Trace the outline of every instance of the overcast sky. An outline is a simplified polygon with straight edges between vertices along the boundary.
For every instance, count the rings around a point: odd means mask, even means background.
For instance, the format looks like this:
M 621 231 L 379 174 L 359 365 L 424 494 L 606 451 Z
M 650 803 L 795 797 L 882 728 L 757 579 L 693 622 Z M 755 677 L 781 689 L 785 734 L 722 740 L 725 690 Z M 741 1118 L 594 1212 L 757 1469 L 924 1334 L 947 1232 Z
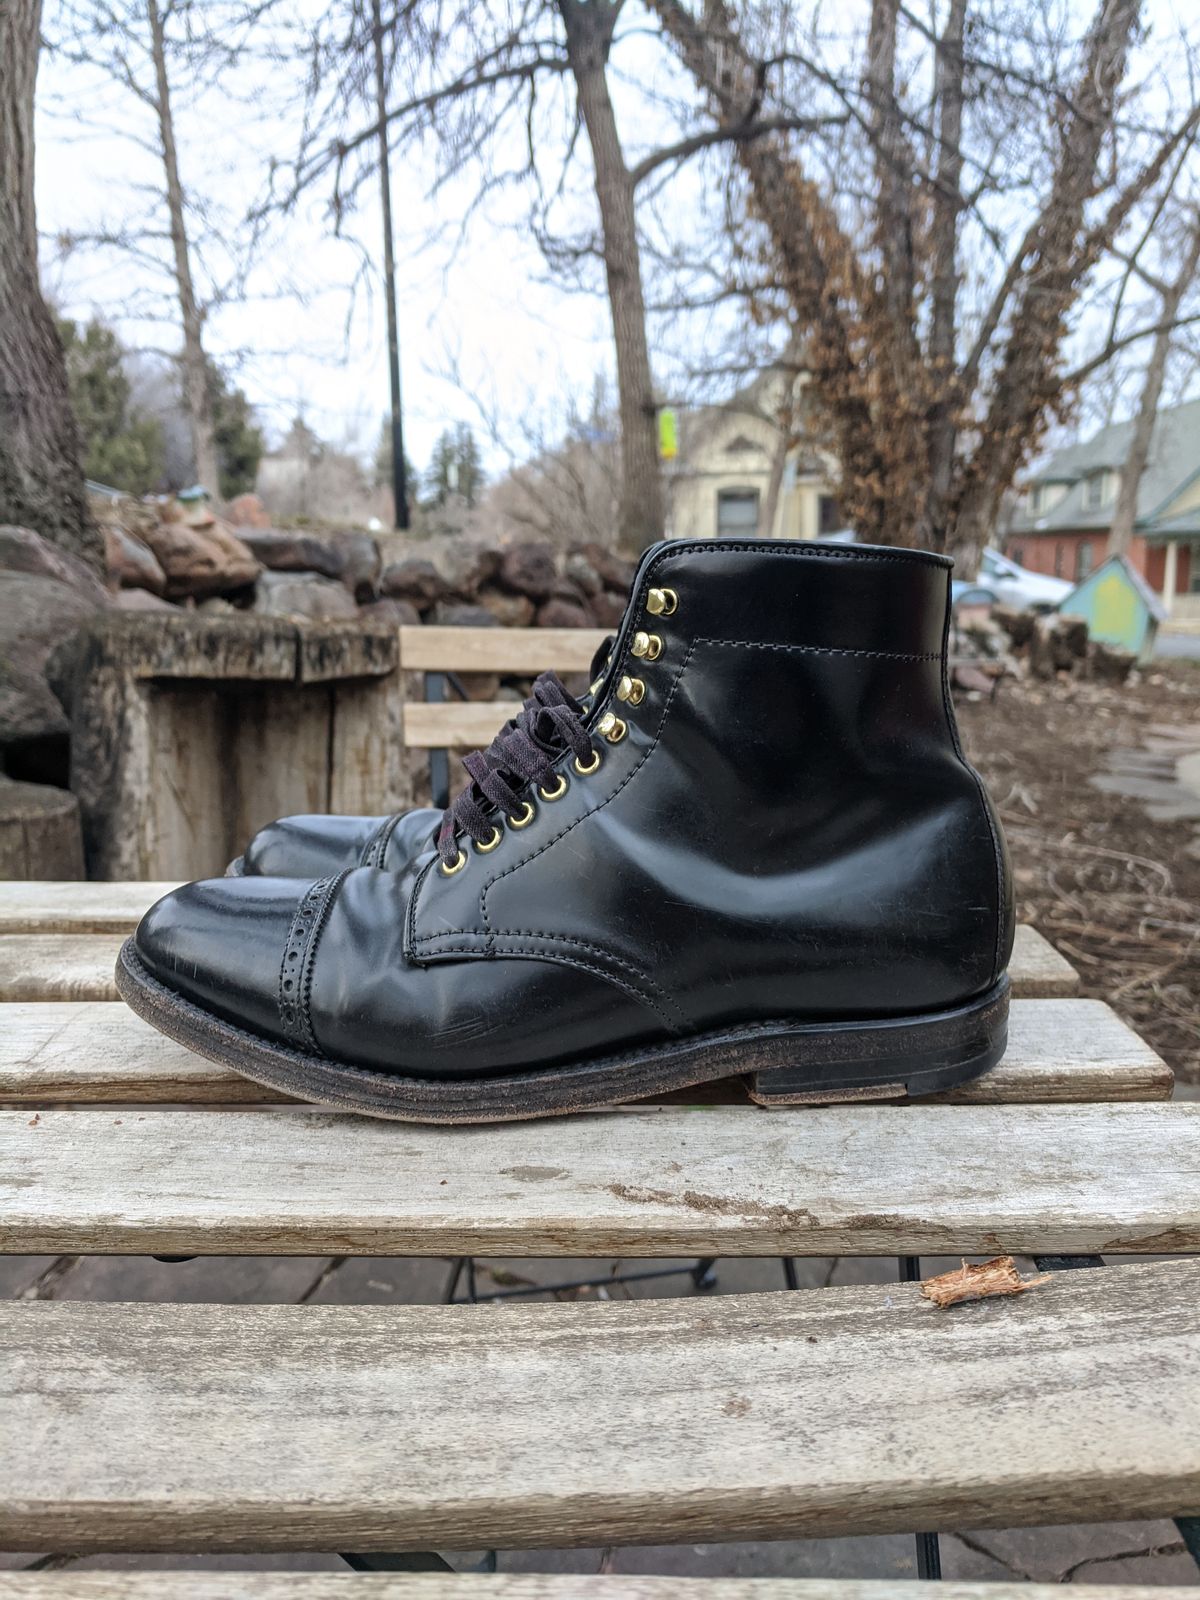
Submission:
M 441 428 L 459 418 L 480 427 L 479 409 L 501 413 L 515 454 L 528 454 L 527 437 L 542 427 L 554 435 L 569 396 L 586 399 L 596 373 L 612 373 L 608 303 L 596 293 L 567 292 L 554 283 L 524 224 L 528 206 L 521 194 L 498 195 L 460 237 L 458 222 L 475 193 L 475 173 L 434 195 L 435 152 L 392 159 L 406 446 L 422 467 Z M 205 332 L 210 355 L 240 367 L 239 379 L 275 439 L 298 412 L 326 439 L 372 454 L 388 399 L 377 181 L 365 184 L 343 240 L 330 237 L 326 188 L 318 188 L 293 216 L 277 220 L 249 280 L 247 300 L 218 307 Z M 53 50 L 42 59 L 38 98 L 37 193 L 44 280 L 63 312 L 77 317 L 101 313 L 132 347 L 171 350 L 180 343 L 164 279 L 141 259 L 119 251 L 61 247 L 63 235 L 117 232 L 147 211 L 141 187 L 162 184 L 154 154 L 128 137 L 153 139 L 147 115 L 126 90 Z M 207 88 L 176 81 L 174 96 L 183 180 L 213 208 L 214 235 L 235 241 L 246 238 L 245 215 L 265 193 L 267 160 L 296 152 L 298 88 L 291 72 L 254 64 Z M 632 32 L 616 54 L 626 140 L 635 153 L 671 131 L 671 118 L 627 90 L 621 74 L 638 73 L 644 90 L 664 68 L 663 51 Z M 233 267 L 219 247 L 199 241 L 200 278 L 218 279 Z M 580 170 L 581 223 L 591 218 L 586 169 Z M 47 32 L 55 38 L 57 4 L 48 0 Z M 501 452 L 484 441 L 493 465 Z
M 553 278 L 527 227 L 527 195 L 505 190 L 492 197 L 462 234 L 459 224 L 476 194 L 475 169 L 435 193 L 436 151 L 428 146 L 392 159 L 406 444 L 417 467 L 424 467 L 439 431 L 458 419 L 477 426 L 491 470 L 503 465 L 506 450 L 488 439 L 481 414 L 500 416 L 507 449 L 517 459 L 530 455 L 539 436 L 560 437 L 569 400 L 585 402 L 596 374 L 613 372 L 608 308 L 602 294 L 569 292 Z M 300 412 L 323 438 L 372 456 L 388 398 L 377 182 L 364 184 L 342 239 L 331 238 L 326 187 L 317 187 L 292 215 L 274 219 L 248 279 L 246 298 L 216 307 L 205 332 L 208 351 L 237 376 L 274 440 Z M 150 210 L 163 181 L 152 122 L 127 89 L 52 49 L 44 56 L 39 83 L 37 177 L 43 275 L 62 311 L 79 317 L 100 312 L 132 347 L 174 352 L 181 341 L 169 282 L 145 257 L 167 255 L 161 237 L 138 254 L 85 247 L 63 250 L 63 235 L 121 231 Z M 300 68 L 252 61 L 213 83 L 175 79 L 173 90 L 183 179 L 209 212 L 207 237 L 197 230 L 197 273 L 202 285 L 229 278 L 247 230 L 246 217 L 265 195 L 269 163 L 296 154 L 301 96 Z M 630 158 L 680 134 L 679 103 L 692 97 L 641 8 L 629 5 L 613 57 L 612 81 L 623 138 Z M 712 159 L 692 162 L 675 178 L 656 212 L 672 236 L 702 252 L 720 219 Z M 650 321 L 656 382 L 672 398 L 682 387 L 684 367 L 718 346 L 722 315 Z M 1152 31 L 1146 59 L 1165 61 L 1192 0 L 1149 0 Z M 577 163 L 563 215 L 577 228 L 594 225 L 595 206 L 586 159 Z M 860 0 L 822 11 L 825 45 L 835 53 Z M 322 0 L 288 0 L 288 22 L 320 14 Z M 46 29 L 52 43 L 61 31 L 62 0 L 46 0 Z M 547 148 L 561 127 L 550 90 L 544 112 Z M 1068 12 L 1087 0 L 1052 0 Z

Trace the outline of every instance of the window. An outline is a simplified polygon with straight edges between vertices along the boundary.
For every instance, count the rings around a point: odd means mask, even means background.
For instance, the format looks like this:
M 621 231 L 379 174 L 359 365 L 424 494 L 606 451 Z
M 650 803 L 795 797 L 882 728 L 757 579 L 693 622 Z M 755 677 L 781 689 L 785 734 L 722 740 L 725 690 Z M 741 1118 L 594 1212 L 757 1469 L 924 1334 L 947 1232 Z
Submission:
M 1023 565 L 1024 550 L 1022 545 L 1018 544 L 1010 547 L 1010 556 L 1013 562 L 1019 565 Z
M 1105 504 L 1108 498 L 1108 474 L 1102 470 L 1088 475 L 1084 482 L 1083 505 L 1085 510 L 1092 511 L 1099 509 Z
M 1027 508 L 1029 513 L 1036 515 L 1041 508 L 1042 498 L 1041 485 L 1034 485 L 1029 488 L 1027 496 Z
M 760 498 L 758 490 L 749 489 L 718 490 L 717 501 L 717 537 L 732 536 L 750 536 L 758 533 Z
M 821 494 L 818 498 L 818 529 L 819 535 L 827 535 L 837 531 L 841 527 L 841 522 L 836 498 L 830 495 Z
M 1077 545 L 1075 574 L 1076 580 L 1081 582 L 1092 570 L 1094 562 L 1094 549 L 1091 540 L 1083 540 Z
M 1055 547 L 1054 562 L 1054 576 L 1063 578 L 1065 562 L 1065 546 L 1061 543 L 1057 543 Z

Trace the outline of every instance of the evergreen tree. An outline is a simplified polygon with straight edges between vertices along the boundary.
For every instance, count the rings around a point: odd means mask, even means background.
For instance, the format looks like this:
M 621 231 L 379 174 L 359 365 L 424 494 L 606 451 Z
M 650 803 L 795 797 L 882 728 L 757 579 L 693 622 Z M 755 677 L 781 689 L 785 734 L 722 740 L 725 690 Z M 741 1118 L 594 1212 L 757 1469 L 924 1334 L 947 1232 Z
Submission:
M 254 488 L 259 464 L 264 451 L 264 437 L 254 420 L 253 408 L 242 390 L 231 383 L 214 363 L 208 362 L 208 377 L 214 436 L 219 469 L 219 487 L 222 498 L 231 499 Z
M 437 440 L 425 478 L 427 494 L 431 504 L 443 505 L 452 493 L 461 496 L 469 507 L 474 507 L 485 481 L 478 444 L 469 425 L 460 422 L 453 429 L 444 431 Z
M 157 420 L 140 414 L 130 403 L 130 383 L 123 366 L 123 351 L 113 330 L 94 318 L 83 327 L 69 319 L 58 319 L 58 330 L 65 354 L 69 394 L 83 445 L 82 464 L 85 476 L 136 496 L 145 494 L 161 486 L 164 459 L 162 430 Z

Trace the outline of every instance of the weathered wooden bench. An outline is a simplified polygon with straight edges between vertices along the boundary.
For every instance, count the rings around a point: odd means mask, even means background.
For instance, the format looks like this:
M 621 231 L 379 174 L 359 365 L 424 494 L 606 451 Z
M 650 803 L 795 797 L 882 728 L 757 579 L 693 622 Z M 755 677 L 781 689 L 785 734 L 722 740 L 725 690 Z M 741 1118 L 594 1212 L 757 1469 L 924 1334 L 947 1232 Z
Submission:
M 723 1540 L 1197 1514 L 1200 1510 L 1200 1261 L 1174 1260 L 1054 1275 L 1021 1296 L 940 1312 L 911 1284 L 655 1301 L 524 1306 L 216 1306 L 12 1302 L 0 1311 L 0 1549 L 379 1550 Z M 1074 974 L 1028 930 L 1019 941 L 1011 1055 L 989 1082 L 940 1103 L 761 1110 L 742 1104 L 636 1106 L 605 1116 L 462 1130 L 393 1125 L 278 1102 L 156 1037 L 118 1004 L 66 1000 L 40 941 L 77 939 L 112 947 L 156 888 L 0 889 L 12 991 L 44 997 L 0 1006 L 0 1229 L 3 1252 L 592 1256 L 1029 1254 L 1037 1258 L 1200 1254 L 1200 1106 L 1169 1102 L 1170 1072 L 1103 1004 L 1069 997 Z M 469 1591 L 526 1600 L 515 1579 Z M 0 1578 L 0 1598 L 45 1580 Z M 547 1579 L 536 1600 L 575 1592 Z

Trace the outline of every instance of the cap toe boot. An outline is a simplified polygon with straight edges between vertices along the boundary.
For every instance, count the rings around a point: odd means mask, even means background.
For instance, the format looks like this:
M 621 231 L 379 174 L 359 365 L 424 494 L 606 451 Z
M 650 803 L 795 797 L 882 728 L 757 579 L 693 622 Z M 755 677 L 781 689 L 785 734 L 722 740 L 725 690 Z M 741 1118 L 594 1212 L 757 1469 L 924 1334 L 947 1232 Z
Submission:
M 924 552 L 732 540 L 661 544 L 643 557 L 627 615 L 591 708 L 527 709 L 487 753 L 467 758 L 473 783 L 442 821 L 437 840 L 391 873 L 351 866 L 309 884 L 250 878 L 192 885 L 158 903 L 123 953 L 117 978 L 126 999 L 164 1031 L 286 1092 L 386 1115 L 436 1121 L 476 1120 L 580 1109 L 741 1072 L 763 1102 L 934 1091 L 987 1069 L 1004 1051 L 1012 890 L 1002 835 L 981 783 L 960 752 L 944 675 L 950 564 Z

